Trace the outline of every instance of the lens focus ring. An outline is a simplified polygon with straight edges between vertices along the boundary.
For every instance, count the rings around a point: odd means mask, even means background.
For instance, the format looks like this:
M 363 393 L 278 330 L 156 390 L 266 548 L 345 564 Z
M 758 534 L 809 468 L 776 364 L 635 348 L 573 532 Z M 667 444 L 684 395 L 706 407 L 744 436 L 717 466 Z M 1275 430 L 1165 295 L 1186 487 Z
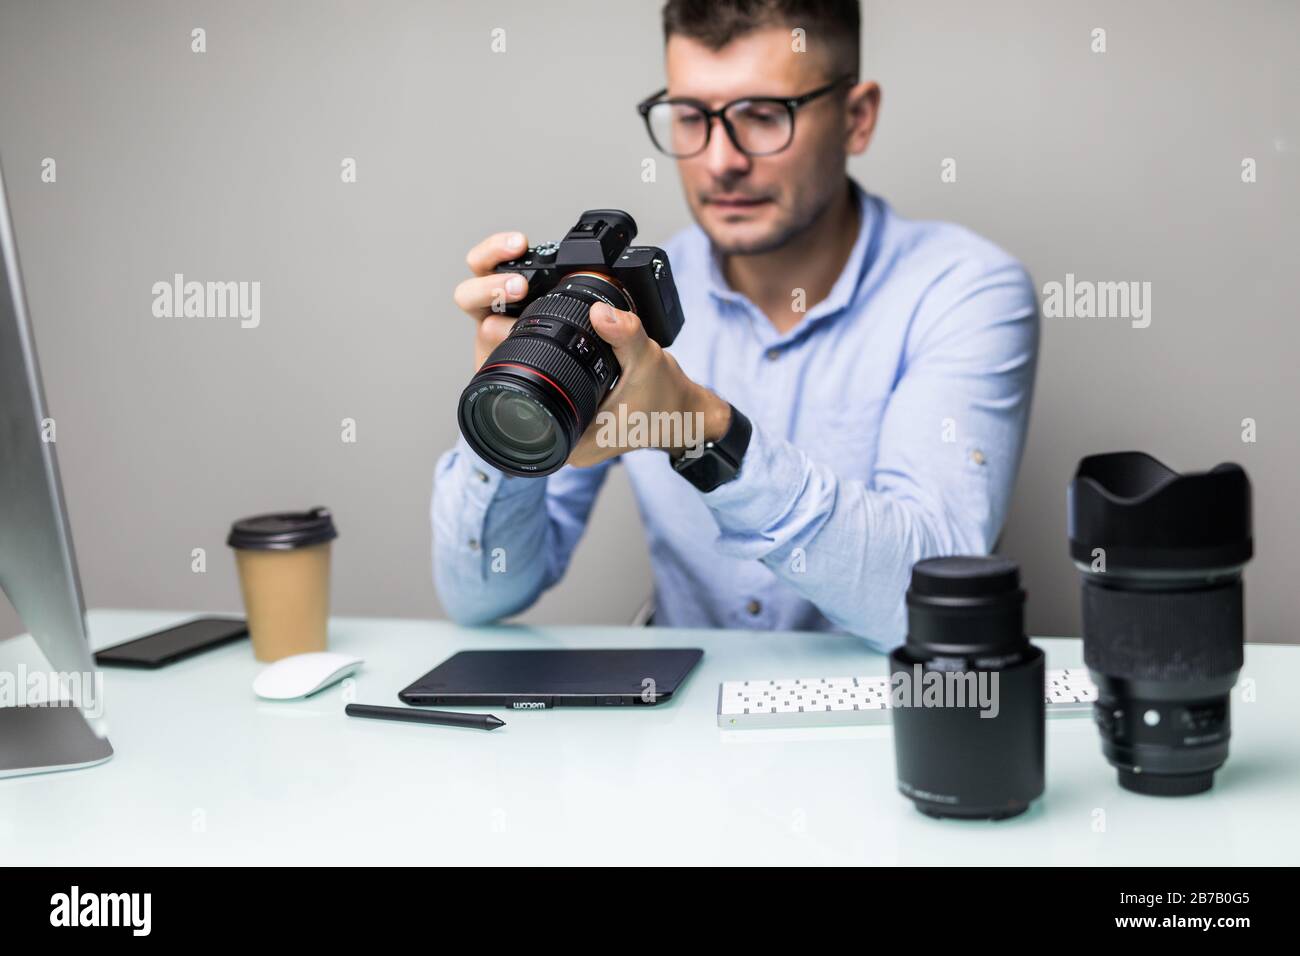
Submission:
M 1161 592 L 1123 591 L 1086 582 L 1083 589 L 1082 610 L 1085 665 L 1113 677 L 1135 680 L 1179 681 L 1206 679 L 1239 671 L 1243 662 L 1243 591 L 1241 579 L 1219 586 L 1196 590 Z

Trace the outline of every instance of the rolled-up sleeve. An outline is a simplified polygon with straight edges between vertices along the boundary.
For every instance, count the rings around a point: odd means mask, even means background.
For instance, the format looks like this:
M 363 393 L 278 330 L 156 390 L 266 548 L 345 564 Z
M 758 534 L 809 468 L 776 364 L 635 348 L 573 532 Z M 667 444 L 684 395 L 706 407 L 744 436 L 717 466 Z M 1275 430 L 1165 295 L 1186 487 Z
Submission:
M 869 481 L 843 478 L 816 460 L 816 450 L 804 451 L 756 424 L 737 478 L 701 496 L 717 521 L 717 548 L 735 556 L 761 561 L 839 627 L 885 650 L 903 641 L 906 628 L 904 601 L 912 564 L 926 557 L 950 554 L 988 554 L 995 546 L 1010 500 L 1026 434 L 1039 342 L 1038 312 L 1032 281 L 1017 263 L 988 268 L 972 262 L 938 279 L 922 305 L 901 373 L 884 412 L 873 470 Z
M 528 609 L 546 589 L 560 580 L 585 529 L 595 499 L 614 458 L 588 468 L 565 467 L 545 478 L 509 476 L 482 459 L 462 437 L 436 463 L 431 509 L 434 584 L 443 607 L 455 622 L 471 625 L 489 623 Z

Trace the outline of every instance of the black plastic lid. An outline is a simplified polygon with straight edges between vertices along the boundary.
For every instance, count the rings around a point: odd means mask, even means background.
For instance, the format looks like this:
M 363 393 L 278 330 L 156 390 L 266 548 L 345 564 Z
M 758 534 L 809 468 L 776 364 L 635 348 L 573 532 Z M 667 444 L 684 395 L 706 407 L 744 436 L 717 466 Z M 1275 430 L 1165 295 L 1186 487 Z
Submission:
M 1025 593 L 1021 587 L 1018 566 L 1013 560 L 995 556 L 950 556 L 925 559 L 913 565 L 910 587 L 906 595 L 908 618 L 907 646 L 912 653 L 923 656 L 980 656 L 1019 653 L 1029 647 L 1023 625 Z
M 1009 559 L 993 556 L 951 556 L 925 559 L 916 563 L 912 570 L 910 597 L 917 598 L 981 599 L 1013 594 L 1019 590 L 1019 573 L 1017 564 Z
M 238 520 L 232 526 L 226 543 L 234 548 L 248 550 L 290 550 L 327 542 L 337 537 L 337 532 L 328 509 L 320 506 L 305 512 L 284 512 L 265 514 Z

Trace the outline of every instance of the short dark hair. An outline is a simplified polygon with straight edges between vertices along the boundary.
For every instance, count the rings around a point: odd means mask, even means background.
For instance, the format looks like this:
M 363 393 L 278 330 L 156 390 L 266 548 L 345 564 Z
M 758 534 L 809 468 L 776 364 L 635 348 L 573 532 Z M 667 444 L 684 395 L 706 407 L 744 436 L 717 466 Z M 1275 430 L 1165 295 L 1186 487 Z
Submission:
M 666 0 L 662 14 L 665 43 L 674 35 L 687 36 L 717 51 L 737 38 L 760 28 L 778 26 L 805 29 L 810 50 L 823 43 L 829 54 L 836 74 L 858 76 L 861 17 L 858 0 Z

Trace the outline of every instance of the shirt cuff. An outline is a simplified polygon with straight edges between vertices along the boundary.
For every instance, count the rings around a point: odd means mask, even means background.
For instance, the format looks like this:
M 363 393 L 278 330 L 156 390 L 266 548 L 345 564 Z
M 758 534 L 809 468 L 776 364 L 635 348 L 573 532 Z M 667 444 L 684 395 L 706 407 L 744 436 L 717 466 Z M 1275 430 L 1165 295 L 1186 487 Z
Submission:
M 807 482 L 809 461 L 804 453 L 789 442 L 770 439 L 762 428 L 751 420 L 752 434 L 736 477 L 710 492 L 702 492 L 701 497 L 713 514 L 721 532 L 718 542 L 719 548 L 739 557 L 761 559 L 780 542 L 780 530 L 795 507 Z

